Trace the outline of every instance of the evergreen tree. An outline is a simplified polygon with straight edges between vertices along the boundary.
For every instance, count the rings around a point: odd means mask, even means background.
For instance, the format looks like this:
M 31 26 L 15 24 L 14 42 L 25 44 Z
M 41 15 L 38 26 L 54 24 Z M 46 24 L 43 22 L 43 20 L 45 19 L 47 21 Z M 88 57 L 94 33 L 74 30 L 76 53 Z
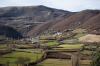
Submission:
M 100 66 L 100 51 L 97 51 L 97 52 L 95 56 L 90 64 L 90 66 Z

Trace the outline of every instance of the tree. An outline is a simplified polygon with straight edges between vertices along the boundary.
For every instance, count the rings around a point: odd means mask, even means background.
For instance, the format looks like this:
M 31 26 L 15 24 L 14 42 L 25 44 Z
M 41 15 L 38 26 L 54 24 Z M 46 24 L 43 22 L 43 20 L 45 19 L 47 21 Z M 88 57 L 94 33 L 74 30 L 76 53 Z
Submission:
M 19 57 L 18 59 L 20 66 L 22 66 L 24 63 L 24 58 L 23 57 Z
M 27 57 L 24 58 L 25 62 L 29 61 L 31 60 Z
M 100 66 L 100 51 L 97 51 L 95 56 L 90 64 L 90 66 Z
M 11 62 L 7 61 L 6 62 L 6 66 L 9 66 L 9 63 Z
M 19 66 L 24 66 L 24 64 L 28 61 L 29 63 L 30 59 L 27 57 L 23 58 L 25 57 L 18 57 L 18 58 L 14 63 L 18 66 L 19 63 L 21 65 Z
M 3 52 L 3 50 L 0 50 L 0 54 L 2 58 Z
M 18 66 L 19 62 L 17 59 L 14 63 Z

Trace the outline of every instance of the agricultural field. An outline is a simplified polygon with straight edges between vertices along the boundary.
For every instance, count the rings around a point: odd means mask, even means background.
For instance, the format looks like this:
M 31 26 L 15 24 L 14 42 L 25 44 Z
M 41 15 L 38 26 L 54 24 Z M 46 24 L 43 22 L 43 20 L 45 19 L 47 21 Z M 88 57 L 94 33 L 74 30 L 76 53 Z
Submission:
M 45 60 L 40 63 L 36 64 L 35 66 L 71 66 L 71 60 L 69 59 L 55 59 L 49 58 Z M 82 65 L 80 66 L 88 66 L 90 64 L 91 60 L 81 60 L 78 62 Z
M 49 58 L 43 61 L 44 62 L 39 63 L 36 65 L 34 66 L 71 66 L 71 60 L 69 59 L 55 59 Z
M 89 42 L 78 42 L 78 39 L 76 39 L 84 36 L 88 34 L 83 34 L 81 33 L 86 32 L 86 29 L 75 29 L 77 30 L 73 30 L 72 33 L 76 33 L 78 34 L 72 37 L 69 37 L 72 35 L 67 35 L 67 33 L 66 33 L 61 36 L 63 38 L 64 36 L 64 39 L 60 41 L 59 38 L 60 40 L 60 36 L 56 36 L 56 38 L 52 38 L 52 35 L 48 34 L 44 35 L 41 35 L 39 40 L 37 40 L 41 43 L 40 44 L 41 47 L 46 46 L 52 48 L 50 49 L 48 48 L 44 49 L 45 47 L 41 49 L 37 49 L 37 44 L 33 44 L 32 43 L 31 41 L 30 43 L 28 42 L 30 39 L 27 41 L 26 40 L 27 44 L 15 44 L 14 51 L 13 51 L 10 53 L 5 54 L 1 57 L 0 58 L 0 64 L 6 64 L 7 61 L 10 61 L 9 66 L 16 66 L 16 64 L 14 63 L 18 58 L 19 57 L 25 57 L 23 58 L 27 57 L 32 60 L 29 61 L 31 62 L 35 62 L 37 57 L 37 53 L 38 55 L 38 59 L 40 59 L 42 55 L 43 51 L 44 53 L 46 49 L 46 52 L 59 52 L 59 53 L 71 56 L 73 52 L 78 52 L 81 47 L 85 44 L 89 44 Z M 39 63 L 34 66 L 71 66 L 71 59 L 67 59 L 55 58 L 46 58 L 46 59 Z M 79 62 L 81 65 L 82 66 L 88 66 L 90 64 L 91 60 L 79 60 Z M 100 50 L 100 47 L 94 51 L 88 50 L 84 50 L 80 51 L 81 53 L 86 54 L 96 53 L 97 50 Z M 4 50 L 6 49 L 6 45 L 0 45 L 0 50 Z M 84 47 L 90 49 L 90 47 L 95 48 L 98 46 L 91 46 L 87 45 L 89 46 Z M 56 45 L 58 46 L 53 46 L 55 45 Z M 34 49 L 33 49 L 34 47 L 36 48 Z M 36 38 L 38 38 L 37 36 Z M 51 44 L 52 46 L 50 46 Z M 69 38 L 66 38 L 67 37 Z M 36 47 L 35 46 L 36 45 Z
M 64 40 L 60 42 L 67 43 L 76 43 L 77 41 L 77 39 L 72 39 L 68 40 Z
M 80 51 L 85 54 L 89 54 L 96 53 L 96 51 L 95 51 L 83 50 L 84 51 Z
M 88 34 L 79 34 L 74 36 L 75 38 L 79 38 L 84 36 Z
M 6 48 L 6 45 L 0 45 L 0 48 Z
M 30 62 L 36 61 L 36 56 L 37 54 L 33 53 L 20 52 L 14 52 L 7 54 L 6 54 L 2 56 L 4 57 L 0 58 L 0 62 L 1 64 L 5 64 L 7 60 L 8 61 L 11 63 L 8 65 L 13 66 L 11 65 L 17 66 L 13 63 L 19 58 L 17 57 L 27 57 L 32 60 Z M 41 54 L 38 54 L 38 57 L 39 59 L 41 56 Z
M 38 59 L 41 58 L 42 54 L 41 53 L 41 49 L 36 50 L 38 49 L 24 49 L 12 48 L 15 50 L 10 53 L 8 53 L 1 56 L 3 57 L 0 57 L 0 64 L 6 64 L 7 61 L 9 61 L 9 66 L 16 66 L 16 64 L 14 63 L 18 58 L 19 57 L 25 57 L 23 58 L 28 57 L 30 60 L 30 62 L 35 62 L 36 60 L 37 54 L 38 52 Z M 22 47 L 27 47 L 25 48 L 30 47 L 32 46 L 24 45 L 17 45 L 15 46 Z M 5 50 L 6 48 L 5 49 L 6 45 L 0 45 L 1 49 L 0 50 Z
M 48 42 L 44 44 L 48 45 L 54 45 L 59 43 L 56 42 Z
M 80 33 L 87 32 L 86 29 L 82 29 L 81 28 L 74 30 L 71 32 L 76 33 Z
M 82 44 L 65 44 L 61 45 L 58 46 L 68 49 L 78 49 L 82 46 L 84 45 Z

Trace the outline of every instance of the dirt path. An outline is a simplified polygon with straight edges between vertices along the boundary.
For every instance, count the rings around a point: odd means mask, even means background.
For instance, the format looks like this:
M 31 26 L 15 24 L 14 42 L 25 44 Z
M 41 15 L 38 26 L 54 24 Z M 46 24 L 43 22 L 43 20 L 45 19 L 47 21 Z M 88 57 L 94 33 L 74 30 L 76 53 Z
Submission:
M 79 39 L 78 41 L 81 42 L 100 42 L 100 35 L 89 34 L 80 38 Z

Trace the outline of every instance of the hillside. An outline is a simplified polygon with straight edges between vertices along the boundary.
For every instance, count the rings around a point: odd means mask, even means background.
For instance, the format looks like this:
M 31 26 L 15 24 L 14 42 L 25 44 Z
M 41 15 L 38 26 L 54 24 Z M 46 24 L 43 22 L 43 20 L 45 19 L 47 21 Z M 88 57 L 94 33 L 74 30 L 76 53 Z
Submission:
M 27 36 L 33 36 L 41 34 L 53 26 L 65 19 L 75 14 L 76 13 L 69 13 L 64 15 L 63 15 L 48 21 L 45 23 L 32 30 L 28 32 Z
M 64 14 L 69 13 L 71 12 L 62 10 L 51 8 L 44 6 L 41 5 L 37 6 L 27 6 L 23 7 L 25 6 L 21 7 L 8 7 L 0 8 L 0 24 L 6 25 L 12 27 L 13 27 L 19 31 L 23 36 L 25 36 L 27 32 L 24 30 L 27 30 L 28 27 L 33 29 L 34 28 L 38 25 L 42 24 L 49 20 L 57 17 Z M 31 29 L 28 29 L 29 32 Z M 25 31 L 24 35 L 23 32 L 24 31 Z M 21 31 L 22 29 L 23 31 Z
M 6 26 L 0 24 L 0 35 L 7 37 L 12 38 L 18 39 L 19 38 L 17 37 L 22 38 L 22 35 L 14 29 L 12 27 Z
M 72 29 L 81 28 L 92 29 L 92 27 L 96 28 L 97 29 L 100 27 L 98 26 L 100 22 L 99 18 L 100 18 L 99 16 L 100 10 L 85 10 L 71 15 L 70 16 L 63 19 L 62 16 L 59 17 L 50 21 L 48 21 L 48 23 L 43 24 L 36 28 L 32 30 L 26 35 L 31 36 L 42 34 L 40 33 L 43 32 L 43 31 L 52 29 L 55 30 L 61 30 L 61 31 L 65 29 Z M 65 15 L 68 16 L 68 15 L 69 14 Z M 60 20 L 61 19 L 63 20 Z
M 5 24 L 12 27 L 20 27 L 32 25 L 36 24 L 40 24 L 46 21 L 54 18 L 60 16 L 58 15 L 62 15 L 66 13 L 70 13 L 68 11 L 60 10 L 55 9 L 47 7 L 41 5 L 39 6 L 33 6 L 19 7 L 8 7 L 0 8 L 0 24 Z

